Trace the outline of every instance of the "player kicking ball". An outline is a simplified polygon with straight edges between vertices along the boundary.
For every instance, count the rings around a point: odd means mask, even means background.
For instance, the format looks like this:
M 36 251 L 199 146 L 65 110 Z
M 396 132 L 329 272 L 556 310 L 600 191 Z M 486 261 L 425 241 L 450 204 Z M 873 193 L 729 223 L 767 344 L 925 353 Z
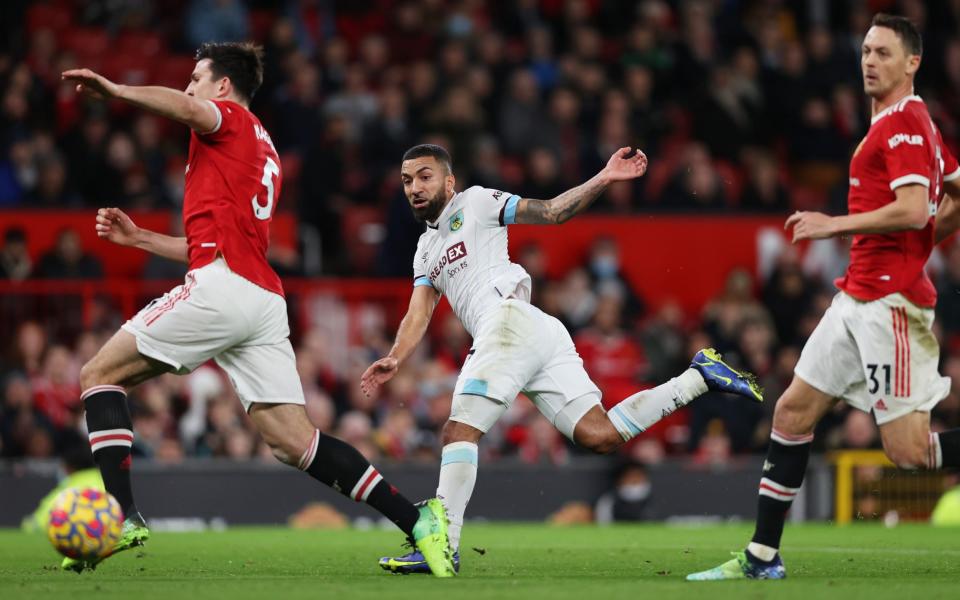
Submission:
M 455 566 L 459 569 L 458 549 L 465 511 L 477 480 L 479 440 L 511 405 L 518 393 L 523 392 L 561 433 L 581 446 L 607 454 L 709 389 L 739 394 L 759 403 L 763 396 L 751 375 L 731 369 L 712 348 L 699 351 L 687 371 L 662 385 L 624 399 L 607 413 L 602 408 L 600 391 L 589 378 L 569 334 L 560 321 L 530 304 L 531 278 L 521 266 L 510 261 L 507 248 L 507 226 L 515 224 L 562 224 L 585 209 L 613 182 L 641 177 L 647 169 L 647 156 L 625 147 L 613 154 L 605 168 L 587 182 L 549 200 L 522 199 L 515 195 L 475 186 L 457 194 L 450 156 L 441 146 L 417 145 L 405 153 L 400 172 L 404 190 L 416 218 L 428 226 L 420 238 L 413 263 L 414 285 L 409 307 L 388 355 L 372 364 L 361 377 L 361 388 L 368 396 L 393 376 L 424 335 L 441 294 L 445 294 L 459 319 L 473 338 L 473 346 L 458 379 L 449 420 L 443 428 L 441 464 L 437 494 L 446 507 L 450 521 L 449 532 Z M 413 552 L 399 558 L 381 558 L 381 568 L 400 573 L 423 573 L 429 571 L 421 553 Z
M 779 551 L 787 511 L 803 483 L 816 423 L 842 398 L 853 407 L 874 414 L 886 454 L 901 469 L 935 469 L 960 466 L 960 428 L 937 434 L 930 431 L 930 410 L 949 393 L 950 380 L 938 373 L 939 348 L 932 327 L 937 292 L 923 269 L 934 245 L 960 229 L 960 165 L 945 145 L 922 100 L 913 94 L 914 77 L 921 63 L 922 39 L 913 24 L 905 18 L 878 14 L 863 41 L 861 64 L 865 91 L 872 99 L 872 125 L 853 155 L 850 166 L 849 215 L 834 217 L 814 212 L 797 212 L 786 221 L 795 241 L 854 235 L 847 274 L 836 282 L 840 290 L 803 349 L 792 382 L 776 404 L 769 449 L 760 482 L 755 533 L 747 548 L 716 568 L 686 576 L 688 580 L 782 579 L 787 575 Z
M 133 430 L 126 395 L 128 389 L 163 372 L 188 373 L 212 358 L 225 370 L 249 416 L 277 458 L 355 500 L 365 502 L 396 523 L 424 555 L 433 574 L 445 577 L 454 575 L 443 505 L 435 498 L 418 507 L 399 494 L 355 448 L 316 429 L 305 415 L 303 394 L 289 337 L 286 305 L 281 282 L 266 260 L 270 222 L 282 187 L 281 163 L 268 133 L 248 106 L 263 79 L 262 49 L 249 43 L 208 43 L 196 51 L 197 62 L 185 92 L 163 87 L 120 86 L 87 69 L 65 71 L 61 77 L 75 83 L 78 91 L 99 99 L 119 99 L 192 128 L 183 204 L 186 237 L 176 238 L 138 228 L 129 217 L 115 207 L 98 210 L 96 229 L 101 238 L 190 264 L 184 283 L 145 307 L 122 327 L 81 370 L 81 386 L 91 447 L 107 490 L 117 499 L 126 517 L 115 553 L 144 544 L 150 534 L 135 504 L 130 479 Z M 66 558 L 62 568 L 79 572 L 96 567 L 98 562 Z

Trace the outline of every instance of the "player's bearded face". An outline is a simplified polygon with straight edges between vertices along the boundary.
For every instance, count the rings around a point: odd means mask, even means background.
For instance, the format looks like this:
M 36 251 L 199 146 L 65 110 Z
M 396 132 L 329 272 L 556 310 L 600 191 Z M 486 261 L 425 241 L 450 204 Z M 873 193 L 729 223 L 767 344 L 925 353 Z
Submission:
M 419 222 L 430 221 L 435 221 L 443 210 L 447 197 L 447 183 L 450 176 L 445 169 L 432 158 L 425 157 L 404 161 L 401 171 L 401 176 L 405 194 L 415 217 Z
M 414 216 L 419 222 L 434 221 L 438 218 L 444 207 L 445 191 L 441 186 L 432 197 L 428 197 L 424 195 L 414 198 L 408 196 Z

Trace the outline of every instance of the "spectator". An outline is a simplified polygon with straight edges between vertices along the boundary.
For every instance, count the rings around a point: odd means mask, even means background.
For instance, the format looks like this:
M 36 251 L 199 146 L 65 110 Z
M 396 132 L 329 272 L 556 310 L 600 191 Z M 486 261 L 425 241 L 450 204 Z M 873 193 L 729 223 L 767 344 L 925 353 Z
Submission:
M 623 461 L 617 467 L 614 474 L 614 487 L 602 495 L 595 504 L 595 519 L 597 523 L 606 525 L 616 522 L 644 521 L 650 518 L 650 504 L 652 492 L 652 488 L 647 470 L 644 464 L 631 461 Z
M 73 229 L 62 229 L 58 235 L 55 247 L 41 258 L 37 265 L 36 277 L 43 279 L 98 279 L 103 277 L 103 269 L 99 260 L 95 257 L 84 252 L 79 235 Z
M 4 235 L 4 243 L 0 251 L 0 278 L 12 281 L 22 281 L 30 277 L 33 265 L 27 249 L 26 231 L 19 227 L 12 227 L 7 229 Z
M 198 48 L 205 42 L 245 41 L 247 37 L 247 11 L 243 3 L 239 0 L 191 0 L 186 19 L 186 31 L 188 42 L 193 48 Z

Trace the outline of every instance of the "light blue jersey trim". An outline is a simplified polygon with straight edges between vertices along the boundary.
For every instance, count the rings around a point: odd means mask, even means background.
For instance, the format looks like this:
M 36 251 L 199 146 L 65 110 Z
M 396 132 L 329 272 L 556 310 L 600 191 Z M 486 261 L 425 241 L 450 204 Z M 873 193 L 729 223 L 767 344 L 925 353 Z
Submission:
M 467 394 L 483 396 L 487 396 L 488 386 L 487 381 L 475 379 L 467 379 L 464 384 L 461 391 L 462 394 Z
M 640 428 L 626 412 L 618 405 L 608 411 L 608 416 L 625 439 L 629 439 L 643 433 L 644 429 Z M 628 438 L 625 434 L 629 434 Z
M 425 276 L 422 276 L 415 279 L 413 283 L 413 287 L 422 286 L 428 286 L 432 287 L 432 284 L 429 278 Z
M 476 449 L 458 449 L 456 450 L 446 451 L 442 453 L 441 462 L 441 466 L 453 463 L 468 463 L 476 466 L 478 463 L 478 453 Z
M 512 195 L 507 201 L 505 205 L 504 216 L 504 225 L 510 225 L 515 224 L 516 212 L 520 197 L 517 195 Z

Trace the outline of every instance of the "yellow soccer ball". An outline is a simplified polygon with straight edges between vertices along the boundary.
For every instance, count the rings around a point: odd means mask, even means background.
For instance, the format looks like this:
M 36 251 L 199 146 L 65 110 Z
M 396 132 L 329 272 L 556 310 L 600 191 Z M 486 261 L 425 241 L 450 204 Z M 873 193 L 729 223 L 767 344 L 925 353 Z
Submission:
M 88 560 L 108 556 L 121 536 L 123 517 L 119 504 L 110 494 L 91 488 L 68 488 L 57 496 L 51 509 L 47 534 L 52 544 L 57 551 L 70 558 Z

